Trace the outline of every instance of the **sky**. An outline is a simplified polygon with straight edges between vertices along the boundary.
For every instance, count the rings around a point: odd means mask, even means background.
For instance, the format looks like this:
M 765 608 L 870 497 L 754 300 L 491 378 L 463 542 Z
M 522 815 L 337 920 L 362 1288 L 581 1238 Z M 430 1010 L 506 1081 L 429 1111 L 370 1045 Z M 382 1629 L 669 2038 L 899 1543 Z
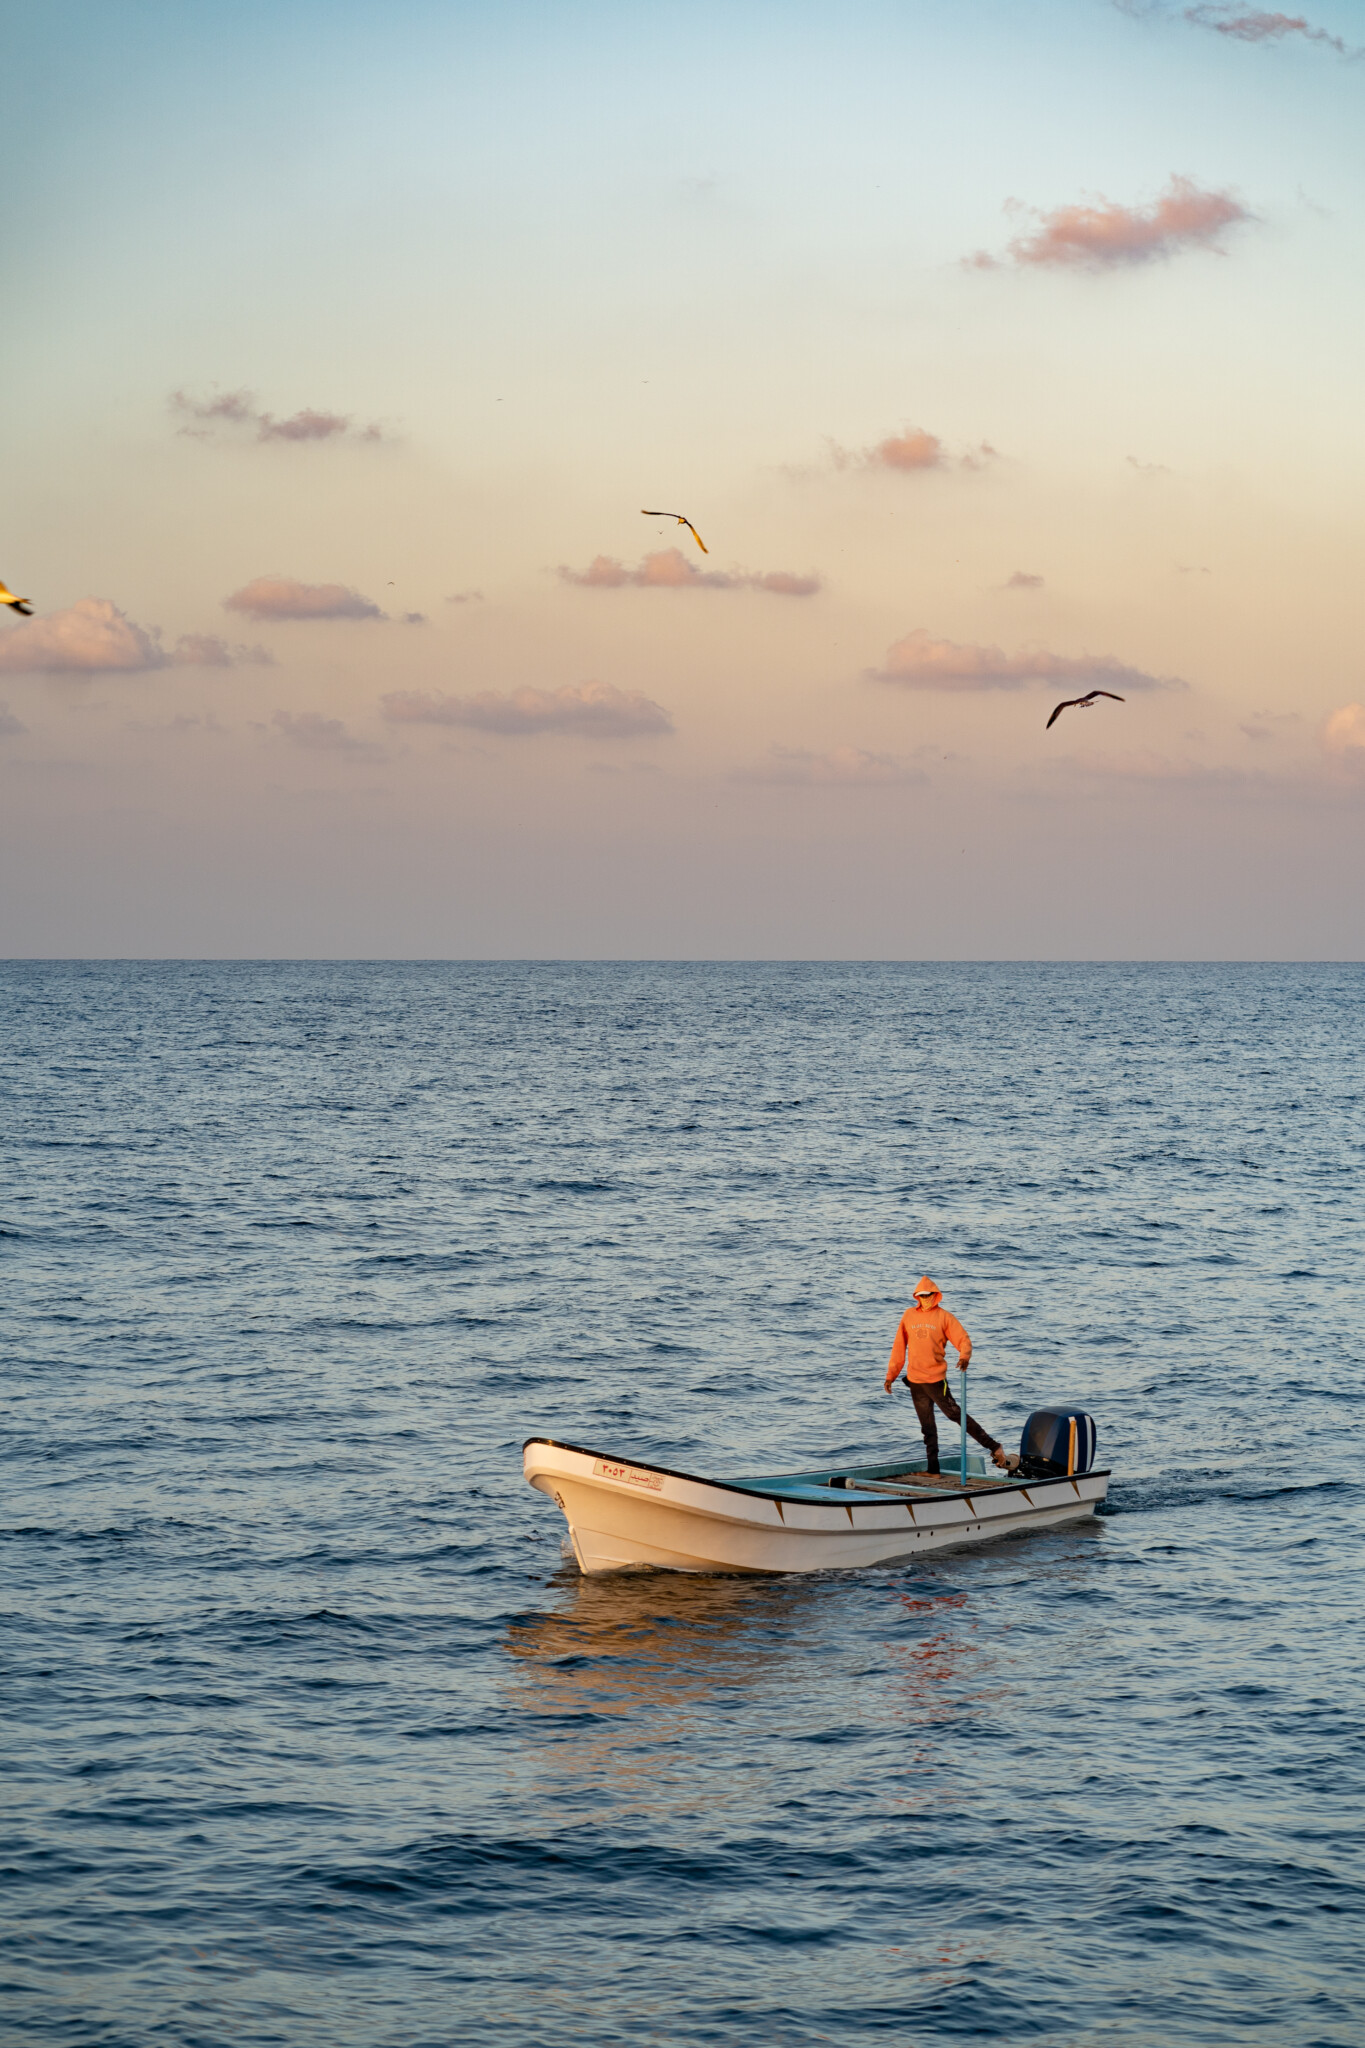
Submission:
M 33 612 L 0 616 L 0 955 L 8 957 L 1365 958 L 1365 672 L 1360 337 L 1365 325 L 1365 0 L 1312 0 L 1308 11 L 1093 0 L 698 0 L 698 4 L 279 0 L 8 5 L 0 578 Z

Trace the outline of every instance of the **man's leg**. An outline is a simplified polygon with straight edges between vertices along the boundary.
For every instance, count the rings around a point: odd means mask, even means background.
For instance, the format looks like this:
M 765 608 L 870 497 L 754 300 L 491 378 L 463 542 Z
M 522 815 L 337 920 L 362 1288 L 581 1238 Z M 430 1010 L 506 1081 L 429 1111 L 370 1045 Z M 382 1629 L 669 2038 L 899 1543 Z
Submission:
M 910 1389 L 927 1453 L 927 1472 L 933 1474 L 939 1473 L 939 1449 L 934 1404 L 935 1388 L 910 1381 Z
M 947 1419 L 955 1425 L 960 1425 L 961 1409 L 949 1391 L 946 1376 L 941 1385 L 927 1390 Z M 1001 1450 L 1001 1445 L 979 1426 L 969 1413 L 967 1419 L 968 1434 L 993 1454 Z

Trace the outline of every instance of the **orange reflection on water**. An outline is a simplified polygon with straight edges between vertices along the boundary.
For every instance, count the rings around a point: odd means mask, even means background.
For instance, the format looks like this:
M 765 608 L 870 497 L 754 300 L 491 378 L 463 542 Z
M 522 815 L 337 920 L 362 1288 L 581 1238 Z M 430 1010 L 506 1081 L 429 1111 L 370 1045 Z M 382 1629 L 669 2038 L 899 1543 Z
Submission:
M 562 1780 L 561 1796 L 589 1789 L 595 1779 L 609 1787 L 613 1808 L 667 1804 L 676 1813 L 696 1804 L 723 1805 L 747 1799 L 767 1768 L 733 1763 L 723 1771 L 707 1768 L 704 1788 L 697 1783 L 698 1751 L 715 1761 L 717 1705 L 758 1706 L 762 1696 L 783 1692 L 784 1674 L 797 1660 L 808 1668 L 810 1630 L 829 1591 L 810 1579 L 725 1577 L 641 1572 L 559 1580 L 568 1597 L 564 1609 L 510 1623 L 504 1639 L 521 1709 L 577 1724 L 551 1733 L 536 1759 L 537 1770 Z
M 587 1578 L 566 1572 L 558 1580 L 562 1606 L 509 1623 L 504 1640 L 518 1708 L 543 1718 L 545 1738 L 521 1753 L 537 1777 L 559 1780 L 555 1796 L 570 1797 L 600 1785 L 614 1804 L 690 1807 L 701 1797 L 725 1805 L 748 1798 L 766 1769 L 754 1713 L 771 1715 L 774 1730 L 818 1736 L 861 1722 L 913 1731 L 882 1786 L 887 1806 L 920 1808 L 941 1793 L 942 1738 L 954 1723 L 986 1712 L 1003 1693 L 995 1678 L 997 1651 L 983 1639 L 967 1593 L 912 1594 L 890 1579 L 728 1577 L 642 1572 Z M 851 1672 L 845 1622 L 848 1601 L 860 1604 L 884 1654 L 870 1670 L 860 1649 Z M 716 1708 L 735 1713 L 735 1743 L 722 1770 Z M 899 1626 L 886 1638 L 883 1601 L 889 1597 Z

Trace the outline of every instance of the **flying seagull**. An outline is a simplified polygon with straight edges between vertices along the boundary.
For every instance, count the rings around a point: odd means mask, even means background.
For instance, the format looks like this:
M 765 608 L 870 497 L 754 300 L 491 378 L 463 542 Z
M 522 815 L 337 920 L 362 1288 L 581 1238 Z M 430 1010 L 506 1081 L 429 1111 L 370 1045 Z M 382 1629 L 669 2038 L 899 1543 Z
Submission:
M 1121 702 L 1127 701 L 1115 693 L 1096 688 L 1084 696 L 1071 700 L 1065 700 L 1056 706 L 1047 722 L 1045 729 L 1050 729 L 1063 710 L 1070 708 L 1090 708 L 1097 697 L 1103 696 Z
M 27 616 L 31 616 L 33 608 L 27 600 L 16 596 L 0 581 L 0 603 L 10 606 L 18 613 Z
M 693 536 L 702 552 L 709 552 L 704 543 L 689 519 L 682 515 L 669 512 L 655 512 L 642 509 L 642 516 L 672 518 L 692 532 Z

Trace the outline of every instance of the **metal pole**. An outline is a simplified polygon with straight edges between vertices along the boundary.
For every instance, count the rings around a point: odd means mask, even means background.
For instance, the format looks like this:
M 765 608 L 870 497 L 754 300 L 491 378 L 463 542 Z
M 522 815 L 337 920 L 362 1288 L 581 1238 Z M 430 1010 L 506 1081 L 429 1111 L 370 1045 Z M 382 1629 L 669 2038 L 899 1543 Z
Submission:
M 961 1482 L 965 1487 L 968 1479 L 967 1421 L 967 1372 L 965 1366 L 959 1365 L 960 1391 L 960 1460 Z

